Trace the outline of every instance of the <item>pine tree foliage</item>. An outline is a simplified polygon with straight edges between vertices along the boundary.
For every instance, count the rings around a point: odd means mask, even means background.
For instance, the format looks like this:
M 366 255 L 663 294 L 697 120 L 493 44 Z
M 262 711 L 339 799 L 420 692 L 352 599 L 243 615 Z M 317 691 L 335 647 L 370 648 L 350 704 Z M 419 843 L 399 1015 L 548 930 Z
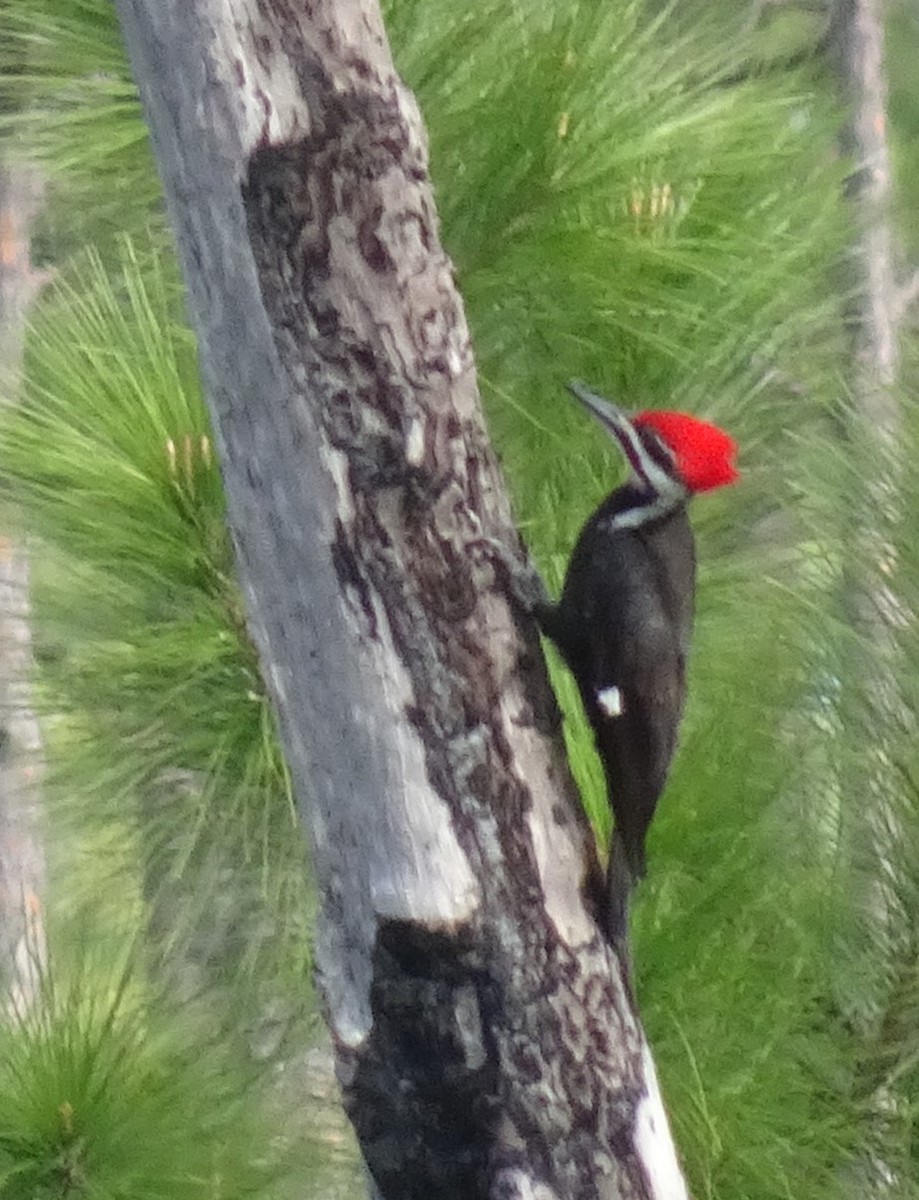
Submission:
M 919 993 L 914 966 L 919 767 L 912 737 L 901 735 L 904 948 L 885 983 L 886 1017 L 869 1041 L 845 1025 L 838 996 L 852 990 L 851 866 L 840 853 L 840 778 L 878 734 L 839 699 L 857 682 L 865 650 L 848 627 L 843 593 L 849 507 L 870 464 L 846 438 L 845 331 L 837 265 L 849 236 L 835 136 L 841 119 L 819 70 L 776 67 L 814 28 L 772 23 L 761 40 L 745 41 L 716 3 L 672 4 L 480 0 L 459 9 L 441 0 L 389 0 L 386 13 L 396 56 L 426 115 L 444 235 L 468 306 L 483 390 L 526 538 L 555 587 L 580 524 L 619 475 L 617 455 L 565 396 L 564 381 L 577 376 L 629 406 L 679 405 L 727 425 L 742 444 L 743 483 L 694 505 L 702 565 L 689 706 L 680 753 L 650 841 L 651 874 L 636 909 L 639 994 L 695 1195 L 711 1198 L 837 1197 L 858 1150 L 880 1151 L 908 1194 L 915 1171 L 913 1099 L 919 1092 Z M 60 175 L 60 202 L 47 233 L 57 258 L 90 232 L 98 247 L 63 268 L 32 329 L 25 403 L 3 432 L 6 490 L 43 548 L 38 604 L 45 698 L 56 716 L 57 774 L 77 800 L 67 810 L 86 838 L 125 824 L 125 806 L 139 815 L 118 861 L 131 871 L 134 855 L 194 870 L 214 838 L 225 839 L 231 861 L 261 865 L 266 908 L 279 928 L 302 930 L 308 906 L 285 778 L 234 586 L 219 483 L 172 261 L 164 244 L 148 150 L 110 6 L 102 0 L 24 0 L 2 18 L 29 65 L 11 83 L 27 90 L 32 108 L 24 136 Z M 601 779 L 570 678 L 554 663 L 569 749 L 599 836 L 608 833 Z M 919 566 L 908 532 L 919 496 L 905 495 L 899 587 L 915 596 Z M 290 972 L 293 937 L 284 948 L 248 956 L 249 972 Z M 179 777 L 182 800 L 157 809 L 149 795 Z M 903 129 L 915 130 L 906 83 L 895 89 Z M 888 1103 L 888 1145 L 876 1147 L 878 1110 Z M 905 664 L 919 653 L 912 630 L 902 631 Z M 70 232 L 63 214 L 96 197 Z M 904 46 L 919 41 L 903 10 Z M 112 239 L 112 228 L 133 229 L 134 241 Z
M 0 8 L 0 113 L 15 108 L 2 119 L 0 127 L 9 130 L 22 152 L 38 156 L 48 168 L 55 184 L 45 218 L 46 238 L 56 261 L 91 239 L 102 252 L 120 230 L 141 228 L 160 212 L 160 190 L 134 84 L 127 67 L 113 6 L 103 0 L 29 0 L 24 4 L 6 1 Z
M 286 773 L 233 576 L 220 479 L 200 394 L 191 335 L 179 319 L 181 302 L 172 261 L 151 249 L 142 261 L 130 241 L 121 241 L 121 271 L 107 270 L 91 252 L 46 294 L 35 319 L 24 390 L 6 433 L 7 461 L 29 533 L 44 543 L 38 558 L 36 597 L 41 615 L 36 653 L 44 659 L 48 701 L 57 715 L 62 758 L 57 819 L 86 828 L 89 815 L 101 833 L 125 822 L 126 808 L 139 814 L 148 878 L 162 874 L 160 886 L 175 887 L 174 872 L 202 856 L 201 831 L 211 851 L 219 844 L 241 870 L 264 876 L 270 859 L 279 895 L 290 894 L 289 947 L 302 942 L 303 924 L 291 915 L 307 911 L 304 859 Z M 247 946 L 250 965 L 258 958 L 257 945 Z M 167 870 L 162 852 L 177 860 Z
M 291 1194 L 276 1162 L 249 1149 L 268 1140 L 268 1127 L 258 1124 L 257 1109 L 245 1099 L 257 1083 L 231 1063 L 217 1043 L 189 1046 L 157 1013 L 130 963 L 100 963 L 91 953 L 72 965 L 65 983 L 49 972 L 43 980 L 42 1005 L 7 1026 L 0 1051 L 0 1193 L 11 1200 L 60 1200 L 67 1196 L 169 1200 Z

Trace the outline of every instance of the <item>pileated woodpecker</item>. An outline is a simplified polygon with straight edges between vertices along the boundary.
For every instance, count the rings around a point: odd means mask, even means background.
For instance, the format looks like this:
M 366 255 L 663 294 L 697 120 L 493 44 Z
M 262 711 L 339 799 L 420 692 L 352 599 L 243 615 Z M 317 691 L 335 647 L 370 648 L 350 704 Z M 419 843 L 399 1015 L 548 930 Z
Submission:
M 612 941 L 626 944 L 629 899 L 636 882 L 646 873 L 645 840 L 675 752 L 686 691 L 686 662 L 693 621 L 695 580 L 695 546 L 686 506 L 692 495 L 728 484 L 737 478 L 735 441 L 717 427 L 680 412 L 646 411 L 631 417 L 575 382 L 571 390 L 618 442 L 631 468 L 631 478 L 607 497 L 582 528 L 570 560 L 560 600 L 554 605 L 545 598 L 531 605 L 544 632 L 556 643 L 578 684 L 605 771 L 609 797 L 615 821 L 608 872 L 606 930 Z

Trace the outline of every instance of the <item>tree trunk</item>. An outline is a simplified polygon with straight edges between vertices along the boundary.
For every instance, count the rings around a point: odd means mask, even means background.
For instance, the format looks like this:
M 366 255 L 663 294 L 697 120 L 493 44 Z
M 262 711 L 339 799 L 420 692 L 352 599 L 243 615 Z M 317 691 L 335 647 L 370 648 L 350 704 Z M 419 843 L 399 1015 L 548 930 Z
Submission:
M 283 0 L 118 0 L 122 23 L 149 120 L 186 277 L 251 627 L 277 710 L 323 900 L 315 954 L 345 1100 L 380 1197 L 484 1197 L 686 1197 L 647 1047 L 616 962 L 592 917 L 600 883 L 592 841 L 567 767 L 534 627 L 518 630 L 479 540 L 515 538 L 502 480 L 484 434 L 464 314 L 437 234 L 422 126 L 413 99 L 394 73 L 375 0 L 325 0 L 294 6 Z
M 854 719 L 849 742 L 859 748 L 843 777 L 843 854 L 852 887 L 856 929 L 846 957 L 847 975 L 857 981 L 844 997 L 847 1018 L 871 1045 L 882 1027 L 886 1010 L 895 999 L 897 977 L 914 978 L 915 935 L 904 903 L 901 812 L 897 800 L 903 785 L 897 766 L 899 742 L 915 738 L 916 726 L 898 683 L 904 668 L 898 636 L 913 618 L 895 586 L 898 538 L 903 519 L 904 425 L 898 388 L 900 369 L 899 336 L 907 289 L 899 287 L 895 260 L 892 173 L 888 135 L 883 0 L 837 0 L 833 13 L 834 41 L 842 88 L 851 112 L 842 140 L 843 150 L 855 161 L 848 183 L 856 233 L 846 289 L 852 296 L 849 314 L 852 353 L 851 386 L 851 437 L 865 466 L 853 498 L 846 601 L 859 639 L 860 683 L 849 704 Z M 872 1094 L 866 1106 L 872 1150 L 851 1166 L 850 1194 L 860 1196 L 889 1196 L 899 1185 L 889 1165 L 905 1101 L 884 1084 Z
M 849 313 L 852 354 L 850 381 L 852 398 L 851 435 L 865 465 L 850 512 L 852 537 L 845 596 L 862 646 L 861 686 L 852 708 L 861 751 L 857 767 L 848 773 L 845 819 L 849 824 L 846 852 L 851 854 L 866 884 L 860 911 L 865 931 L 866 979 L 875 979 L 874 996 L 866 991 L 859 1002 L 858 1020 L 873 1027 L 879 1019 L 893 962 L 903 953 L 906 923 L 898 894 L 897 844 L 901 839 L 895 799 L 902 785 L 896 767 L 896 741 L 914 725 L 897 683 L 901 672 L 898 631 L 912 619 L 894 584 L 898 556 L 895 542 L 902 519 L 903 419 L 897 390 L 902 299 L 895 267 L 890 150 L 888 146 L 882 0 L 838 0 L 834 11 L 835 45 L 843 89 L 852 111 L 843 136 L 843 148 L 855 161 L 849 184 L 856 234 L 846 289 L 852 296 Z
M 3 1010 L 17 1015 L 26 1012 L 36 1000 L 45 954 L 42 904 L 45 864 L 38 824 L 38 789 L 43 766 L 42 744 L 37 720 L 31 702 L 31 673 L 32 667 L 28 561 L 24 546 L 8 534 L 0 537 L 0 996 Z M 44 276 L 31 267 L 29 231 L 42 194 L 35 172 L 26 166 L 0 162 L 0 404 L 14 403 L 20 382 L 26 312 Z

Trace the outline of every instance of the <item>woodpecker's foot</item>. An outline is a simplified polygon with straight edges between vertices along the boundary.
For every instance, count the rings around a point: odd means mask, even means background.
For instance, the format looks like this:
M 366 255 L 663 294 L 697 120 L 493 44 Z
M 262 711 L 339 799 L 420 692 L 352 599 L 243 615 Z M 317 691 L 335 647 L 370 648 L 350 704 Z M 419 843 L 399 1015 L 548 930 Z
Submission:
M 546 584 L 536 567 L 529 558 L 522 560 L 518 554 L 504 543 L 495 538 L 481 537 L 472 545 L 491 561 L 497 575 L 504 584 L 512 601 L 527 613 L 538 616 L 553 605 Z

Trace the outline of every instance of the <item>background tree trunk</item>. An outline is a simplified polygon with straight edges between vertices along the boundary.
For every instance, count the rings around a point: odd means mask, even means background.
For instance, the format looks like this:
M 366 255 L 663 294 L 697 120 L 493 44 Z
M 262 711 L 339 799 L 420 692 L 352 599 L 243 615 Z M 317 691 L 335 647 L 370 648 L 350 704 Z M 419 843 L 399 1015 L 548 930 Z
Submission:
M 395 77 L 376 5 L 355 0 L 294 10 L 284 2 L 120 0 L 119 11 L 150 122 L 187 281 L 251 625 L 277 709 L 323 897 L 316 954 L 345 1100 L 381 1196 L 388 1197 L 604 1196 L 678 1198 L 685 1195 L 647 1048 L 616 963 L 591 917 L 598 876 L 593 847 L 561 748 L 557 714 L 531 627 L 522 640 L 477 539 L 514 537 L 506 495 L 483 429 L 465 320 L 437 234 L 422 129 L 412 97 Z
M 844 851 L 854 857 L 865 892 L 861 907 L 869 965 L 863 977 L 872 981 L 874 996 L 865 995 L 857 1002 L 859 1022 L 876 1023 L 885 1002 L 884 995 L 906 926 L 897 893 L 897 844 L 901 839 L 895 798 L 900 790 L 894 741 L 910 718 L 898 682 L 902 674 L 897 632 L 912 619 L 896 587 L 897 559 L 896 538 L 903 514 L 904 425 L 899 392 L 899 342 L 902 307 L 895 262 L 892 208 L 892 180 L 887 128 L 887 85 L 884 62 L 884 4 L 879 0 L 839 0 L 834 13 L 835 46 L 843 91 L 850 103 L 850 118 L 842 137 L 844 151 L 855 161 L 848 183 L 856 233 L 846 285 L 852 295 L 849 317 L 852 353 L 851 388 L 851 438 L 862 450 L 864 469 L 852 495 L 851 522 L 853 531 L 846 578 L 846 600 L 858 638 L 863 670 L 851 713 L 876 733 L 870 751 L 865 750 L 844 784 L 854 794 L 845 806 L 850 826 Z
M 32 653 L 29 614 L 29 570 L 25 546 L 8 534 L 0 537 L 0 990 L 6 1010 L 22 1014 L 36 999 L 45 953 L 42 902 L 44 891 L 45 862 L 38 820 L 38 792 L 43 763 L 41 735 L 31 700 Z M 0 405 L 15 402 L 21 372 L 26 313 L 44 277 L 31 267 L 29 229 L 42 199 L 39 177 L 32 168 L 0 160 Z
M 871 730 L 871 738 L 852 733 L 861 753 L 847 768 L 841 785 L 845 791 L 842 854 L 847 874 L 853 880 L 855 927 L 850 947 L 858 964 L 857 985 L 843 996 L 845 1015 L 869 1045 L 879 1037 L 889 1014 L 899 1006 L 898 989 L 914 986 L 915 934 L 905 885 L 914 868 L 904 871 L 902 785 L 899 770 L 901 738 L 915 739 L 915 721 L 901 689 L 905 663 L 899 638 L 914 619 L 897 585 L 899 536 L 904 514 L 905 425 L 900 390 L 900 327 L 910 285 L 902 290 L 898 281 L 893 220 L 893 184 L 889 141 L 883 0 L 838 0 L 834 10 L 835 48 L 842 90 L 851 108 L 841 145 L 855 166 L 848 182 L 856 233 L 846 285 L 852 295 L 849 317 L 852 357 L 851 439 L 861 450 L 863 467 L 852 496 L 851 527 L 845 598 L 858 641 L 855 652 L 862 666 L 846 710 L 854 729 Z M 900 1185 L 891 1171 L 900 1110 L 907 1101 L 883 1082 L 867 1098 L 875 1145 L 852 1168 L 851 1194 L 885 1196 Z

